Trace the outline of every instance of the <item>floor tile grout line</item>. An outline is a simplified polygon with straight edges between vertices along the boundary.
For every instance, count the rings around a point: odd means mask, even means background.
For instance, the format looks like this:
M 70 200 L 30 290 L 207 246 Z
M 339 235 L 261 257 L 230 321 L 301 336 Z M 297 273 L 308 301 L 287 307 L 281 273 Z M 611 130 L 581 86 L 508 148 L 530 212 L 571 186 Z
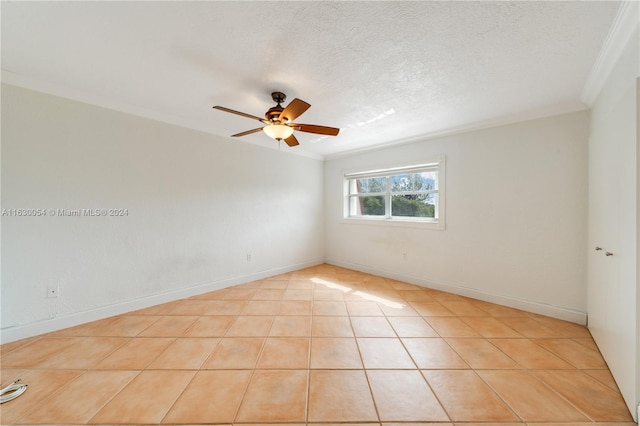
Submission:
M 356 336 L 355 330 L 352 323 L 349 317 L 349 322 L 353 336 L 360 361 L 365 377 L 366 382 L 367 380 L 367 386 L 369 390 L 369 394 L 371 398 L 378 421 L 378 423 L 381 423 L 381 419 L 378 404 L 374 395 L 373 390 L 369 376 L 366 367 L 364 363 L 364 358 L 363 358 L 361 349 Z
M 183 371 L 193 371 L 192 375 L 188 382 L 184 387 L 177 397 L 171 403 L 164 414 L 162 418 L 158 424 L 161 424 L 162 422 L 166 417 L 179 399 L 186 390 L 191 382 L 193 381 L 198 374 L 200 370 L 180 370 Z M 173 369 L 169 370 L 159 370 L 162 371 L 177 371 Z M 143 370 L 146 371 L 155 371 L 153 370 Z M 124 389 L 124 387 L 121 391 L 121 393 Z M 97 415 L 99 412 L 95 414 Z
M 602 355 L 599 350 L 599 349 L 596 344 L 596 349 L 595 349 L 590 346 L 586 345 L 578 340 L 587 339 L 595 343 L 595 342 L 591 336 L 589 337 L 570 337 L 570 339 L 578 344 L 579 344 L 585 348 L 593 351 L 599 353 L 597 354 Z
M 162 424 L 173 408 L 183 395 L 186 391 L 191 383 L 193 382 L 200 372 L 201 370 L 199 369 L 194 371 L 194 373 L 191 378 L 179 394 L 175 399 L 169 406 L 169 407 L 158 424 Z M 152 371 L 154 370 L 150 370 L 148 371 Z
M 396 334 L 397 338 L 405 351 L 408 355 L 415 366 L 420 375 L 429 388 L 447 417 L 451 422 L 451 417 L 426 378 L 414 358 L 406 347 L 404 342 L 397 332 L 390 323 L 388 318 L 385 314 L 385 318 L 392 328 Z M 375 397 L 373 397 L 373 391 L 371 387 L 368 370 L 364 365 L 364 361 L 362 359 L 363 366 L 374 402 L 378 416 L 379 421 L 382 422 L 382 420 L 378 412 L 377 405 L 375 402 Z M 392 370 L 398 370 L 397 368 Z
M 265 336 L 259 336 L 263 339 L 262 344 L 255 361 L 248 380 L 238 404 L 235 410 L 234 414 L 232 418 L 232 423 L 237 423 L 238 417 L 243 404 L 256 372 L 258 364 L 261 358 L 269 336 L 274 320 L 275 316 L 271 316 L 271 322 L 268 329 L 265 333 Z
M 312 344 L 311 340 L 311 336 L 309 336 L 309 347 L 307 365 L 307 371 L 306 388 L 305 399 L 304 422 L 308 422 L 309 413 L 310 399 L 310 392 L 311 370 L 311 344 Z
M 581 368 L 577 365 L 571 360 L 559 353 L 553 350 L 548 349 L 531 339 L 530 338 L 531 342 L 548 351 L 562 360 L 568 364 L 573 366 L 579 370 L 584 370 Z M 570 337 L 566 337 L 556 338 L 550 337 L 548 338 L 535 338 L 535 340 L 569 340 L 578 344 L 580 344 Z M 597 351 L 598 356 L 602 359 L 605 364 L 609 368 L 601 353 Z M 582 345 L 579 345 L 590 351 L 596 352 L 592 349 Z
M 465 318 L 471 318 L 469 317 L 459 317 L 459 318 L 475 331 L 483 337 L 490 337 L 488 336 L 484 336 L 480 331 L 475 328 L 467 321 L 465 321 Z M 523 338 L 524 336 L 516 330 L 501 322 L 500 323 L 511 330 L 517 334 L 519 335 L 515 337 L 506 337 L 509 338 Z M 493 318 L 489 316 L 488 316 L 487 318 Z M 477 318 L 479 317 L 475 317 L 473 318 Z M 493 336 L 491 337 L 495 337 L 497 336 Z
M 565 397 L 554 389 L 544 381 L 539 378 L 535 375 L 530 372 L 532 371 L 526 371 L 526 375 L 527 374 L 537 381 L 543 385 L 554 394 L 563 400 L 573 408 L 592 422 L 596 422 L 589 415 Z M 531 370 L 534 371 L 542 371 L 540 370 Z M 574 371 L 573 369 L 569 371 Z
M 576 343 L 576 344 L 580 344 L 580 342 L 578 342 L 574 339 L 580 338 L 572 335 L 568 333 L 563 333 L 563 336 L 557 338 L 559 339 L 562 338 L 560 339 L 570 340 Z M 347 310 L 347 315 L 350 319 L 351 327 L 353 332 L 353 324 L 351 320 L 352 317 L 356 317 L 354 315 L 350 315 L 348 311 Z M 140 338 L 137 336 L 110 336 L 112 337 L 129 337 L 129 341 L 134 338 Z M 396 329 L 392 326 L 392 328 L 397 336 L 399 337 L 397 337 L 402 343 L 402 339 L 399 335 Z M 388 323 L 390 322 L 389 319 L 390 316 L 388 315 L 383 311 L 382 313 L 383 315 L 386 319 Z M 558 355 L 553 352 L 550 351 L 543 347 L 542 349 L 543 349 L 559 357 L 559 358 L 564 360 L 565 359 L 558 356 Z M 568 371 L 580 370 L 584 375 L 585 373 L 580 368 L 575 367 L 572 369 Z M 104 336 L 81 336 L 84 337 L 111 337 L 106 335 Z M 268 339 L 268 335 L 264 337 L 266 339 L 263 341 L 263 345 L 261 351 L 262 352 L 264 348 L 264 342 L 265 344 L 267 337 Z M 19 349 L 21 347 L 26 346 L 34 342 L 31 342 L 26 344 L 15 348 L 15 349 Z M 493 318 L 496 317 L 489 312 L 487 316 L 485 317 L 489 317 Z M 308 370 L 310 371 L 310 351 L 309 354 L 309 358 L 308 360 L 309 366 Z M 530 371 L 536 371 L 533 369 L 525 369 L 527 368 L 523 369 L 523 370 L 529 372 Z M 417 317 L 422 319 L 425 320 L 425 317 L 422 315 L 417 316 Z M 608 390 L 608 387 L 595 379 L 593 380 L 595 380 L 604 387 L 607 387 Z M 270 326 L 270 331 L 273 326 L 273 317 Z M 482 336 L 478 338 L 481 338 L 485 340 L 489 340 L 487 339 L 489 338 Z M 372 393 L 372 391 L 370 383 L 368 382 L 370 392 Z M 179 338 L 182 337 L 186 337 L 184 336 L 179 336 L 181 337 L 176 337 L 175 336 L 174 341 Z M 167 315 L 159 315 L 162 317 L 166 316 L 170 316 L 170 314 L 165 314 Z M 437 335 L 441 337 L 440 338 L 444 339 L 441 335 L 436 332 Z M 546 324 L 543 324 L 539 321 L 536 322 L 541 323 L 542 326 L 546 326 Z M 592 349 L 590 348 L 585 346 L 585 345 L 581 345 L 583 346 L 587 349 Z M 149 369 L 145 367 L 143 371 L 149 370 L 151 369 Z M 530 341 L 533 339 L 531 338 L 525 338 Z M 362 360 L 361 354 L 360 353 L 361 363 L 363 363 Z M 105 358 L 102 359 L 105 359 L 110 355 L 105 355 Z M 118 349 L 114 349 L 112 352 L 112 353 L 116 351 Z M 461 318 L 457 315 L 454 315 L 454 317 L 456 317 Z M 355 332 L 353 338 L 356 339 Z M 368 370 L 362 366 L 363 370 Z M 411 356 L 410 353 L 409 355 L 415 363 L 415 362 Z M 545 383 L 545 384 L 548 388 L 550 386 Z M 61 337 L 69 337 L 67 336 L 58 336 Z M 313 315 L 311 315 L 312 321 L 313 319 Z M 215 346 L 212 350 L 212 353 L 214 349 L 215 351 Z M 140 372 L 138 369 L 138 374 L 139 376 Z M 541 380 L 536 377 L 537 380 L 541 381 Z M 238 315 L 235 316 L 237 317 L 233 320 L 237 319 Z M 455 422 L 458 423 L 465 423 L 463 422 Z M 308 338 L 310 339 L 313 337 L 311 336 Z M 13 351 L 13 350 L 9 352 L 8 353 L 14 352 Z M 571 363 L 569 363 L 569 365 L 574 365 Z M 602 369 L 603 371 L 604 369 L 605 371 L 606 367 Z M 35 342 L 36 340 L 40 340 L 38 339 L 37 339 L 33 341 Z M 94 368 L 90 369 L 92 370 L 96 369 Z M 85 374 L 87 370 L 82 374 Z M 201 318 L 202 316 L 202 315 L 198 317 Z M 573 406 L 575 407 L 572 403 L 571 406 Z M 509 326 L 505 324 L 508 328 Z M 254 373 L 255 371 L 256 367 L 255 369 L 254 367 Z M 475 371 L 476 371 L 476 369 L 472 369 Z M 50 336 L 53 337 L 57 337 L 55 336 Z M 30 370 L 34 370 L 32 369 L 27 369 Z M 47 398 L 52 396 L 50 395 Z M 587 418 L 590 418 L 588 415 Z M 125 344 L 127 343 L 123 343 L 123 345 Z M 100 362 L 102 361 L 98 361 L 98 363 Z M 137 377 L 137 375 L 133 378 Z M 115 394 L 119 394 L 119 392 Z M 307 393 L 307 397 L 308 399 L 308 395 Z M 375 400 L 374 398 L 374 402 L 375 404 Z M 558 392 L 553 391 L 556 393 Z M 398 290 L 395 291 L 398 292 Z M 498 348 L 499 350 L 501 349 L 499 348 Z M 523 371 L 521 370 L 519 370 L 519 371 Z M 79 378 L 81 376 L 80 374 Z M 120 393 L 122 391 L 121 389 Z M 245 302 L 246 304 L 246 299 Z M 343 316 L 345 315 L 340 315 Z M 153 324 L 149 325 L 150 326 Z M 187 330 L 189 329 L 188 327 Z M 201 336 L 204 337 L 206 336 Z M 358 349 L 359 351 L 359 346 Z M 405 349 L 406 351 L 406 346 Z M 154 361 L 149 361 L 152 362 Z M 33 368 L 36 369 L 38 368 Z M 56 369 L 59 370 L 61 369 Z M 373 399 L 373 394 L 372 397 Z M 307 420 L 308 422 L 308 417 Z
M 506 369 L 495 370 L 489 369 L 476 369 L 480 371 L 521 371 L 539 382 L 554 394 L 564 401 L 578 412 L 583 415 L 592 423 L 623 423 L 625 422 L 613 421 L 598 421 L 594 419 L 581 409 L 553 388 L 543 380 L 537 377 L 533 372 L 540 371 L 581 371 L 581 369 L 574 368 L 568 369 L 532 369 L 524 368 L 520 370 Z M 489 383 L 487 382 L 476 372 L 476 373 L 500 398 L 523 422 L 528 424 L 543 423 L 559 423 L 552 421 L 541 421 L 537 420 L 529 421 L 524 420 L 502 397 L 498 391 Z M 572 422 L 560 422 L 563 423 L 572 424 L 585 423 L 585 422 L 574 421 Z
M 526 422 L 522 417 L 502 396 L 493 386 L 489 383 L 474 369 L 473 371 L 476 377 L 478 377 L 500 400 L 520 421 L 520 422 L 524 423 Z M 520 370 L 514 370 L 517 371 L 522 371 Z
M 406 346 L 405 342 L 396 332 L 397 338 L 405 351 L 406 352 L 413 363 L 415 365 L 416 369 L 420 370 L 420 367 L 419 367 L 417 362 L 414 357 Z M 441 336 L 440 338 L 444 341 L 444 340 Z M 465 364 L 467 364 L 466 361 Z M 388 322 L 388 317 L 387 320 Z
M 316 287 L 314 282 L 311 286 L 310 314 L 309 315 L 310 319 L 309 336 L 310 343 L 309 344 L 309 360 L 307 378 L 306 398 L 305 417 L 305 422 L 308 423 L 309 421 L 309 414 L 311 402 L 311 377 L 312 373 L 311 364 L 311 356 L 313 349 L 313 333 L 314 317 L 313 312 L 315 297 L 314 288 Z
M 573 362 L 560 354 L 548 349 L 541 345 L 536 342 L 535 340 L 548 340 L 546 339 L 529 339 L 530 342 L 545 351 L 548 352 L 558 358 L 570 365 L 579 370 L 580 368 Z M 562 338 L 564 339 L 571 340 L 568 338 Z
M 43 404 L 48 400 L 52 398 L 56 395 L 63 392 L 65 387 L 69 386 L 73 382 L 77 381 L 83 376 L 87 374 L 91 371 L 103 371 L 101 370 L 86 369 L 82 374 L 80 374 L 75 378 L 71 380 L 50 395 L 46 398 L 40 401 L 34 408 L 23 414 L 20 418 L 16 420 L 18 425 L 21 419 L 25 417 L 28 413 L 33 412 L 39 406 Z M 137 373 L 116 392 L 85 421 L 84 424 L 89 424 L 90 420 L 94 417 L 112 401 L 132 382 L 145 370 L 125 370 L 128 371 L 137 371 Z
M 2 350 L 2 346 L 8 345 L 15 342 L 11 342 L 4 344 L 0 345 L 0 366 L 1 364 L 1 360 L 6 356 L 14 351 L 18 350 L 30 345 L 43 338 L 46 334 L 43 335 L 35 336 L 23 339 L 16 341 L 19 342 L 25 340 L 34 339 L 31 341 L 26 341 L 22 344 L 18 345 L 12 349 L 7 352 L 3 352 Z
M 484 340 L 501 353 L 511 360 L 517 365 L 521 367 L 523 369 L 527 369 L 527 368 L 515 359 L 505 352 L 499 347 L 492 342 L 489 337 L 485 337 Z M 455 352 L 455 348 L 452 347 L 452 348 Z
M 430 390 L 434 396 L 434 397 L 442 409 L 449 420 L 449 422 L 453 423 L 454 421 L 451 415 L 442 402 L 432 385 L 427 379 L 427 378 L 424 373 L 424 370 L 418 369 L 418 371 Z
M 453 418 L 440 399 L 440 398 L 429 382 L 424 374 L 424 371 L 418 365 L 414 358 L 406 347 L 405 343 L 400 336 L 396 330 L 396 334 L 400 343 L 411 359 L 415 366 L 416 366 L 417 370 L 436 400 L 449 420 L 449 422 L 453 424 Z M 418 316 L 429 325 L 437 335 L 439 337 L 433 337 L 441 339 L 446 342 L 443 336 L 434 328 L 426 320 L 423 315 Z M 390 322 L 387 314 L 383 311 L 384 314 L 388 321 Z M 470 367 L 466 361 L 462 359 L 465 364 Z M 406 302 L 410 305 L 412 304 L 409 301 Z M 415 308 L 413 309 L 419 314 L 420 314 Z
M 20 420 L 25 417 L 32 412 L 36 410 L 39 406 L 52 398 L 68 385 L 77 380 L 82 376 L 90 370 L 77 370 L 83 372 L 77 376 L 66 383 L 50 394 L 46 397 L 39 401 L 38 405 L 32 407 L 27 410 L 14 420 L 14 424 L 20 424 Z
M 595 369 L 587 368 L 586 369 L 582 369 L 583 373 L 587 375 L 598 382 L 614 392 L 618 394 L 621 394 L 619 387 L 618 388 L 617 383 L 611 374 L 609 369 L 603 369 L 599 370 L 597 369 L 595 370 L 601 371 L 607 371 L 611 377 L 613 381 L 614 387 L 612 387 L 608 384 L 602 381 L 598 378 L 586 372 L 585 370 L 593 370 Z
M 177 338 L 174 338 L 169 344 L 146 364 L 142 369 L 143 371 L 147 369 L 166 349 L 174 343 Z M 132 341 L 138 337 L 134 337 L 130 340 Z M 107 358 L 104 358 L 104 359 L 99 362 L 101 362 L 105 360 Z M 97 365 L 100 363 L 96 364 Z

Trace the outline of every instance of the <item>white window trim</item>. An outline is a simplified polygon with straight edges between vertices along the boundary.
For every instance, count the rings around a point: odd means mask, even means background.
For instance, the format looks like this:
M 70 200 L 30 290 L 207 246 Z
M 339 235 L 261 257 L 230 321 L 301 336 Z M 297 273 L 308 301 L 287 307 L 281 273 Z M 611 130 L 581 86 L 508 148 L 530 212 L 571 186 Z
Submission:
M 439 157 L 417 162 L 405 163 L 373 167 L 345 170 L 342 171 L 343 194 L 343 206 L 342 223 L 348 224 L 376 226 L 403 227 L 426 229 L 445 230 L 446 183 L 445 180 L 446 172 L 446 164 L 444 155 Z M 348 180 L 349 176 L 354 175 L 365 176 L 369 174 L 374 175 L 379 175 L 383 173 L 405 172 L 434 165 L 438 166 L 438 220 L 436 221 L 413 218 L 414 217 L 380 217 L 366 216 L 354 217 L 349 215 L 349 193 Z

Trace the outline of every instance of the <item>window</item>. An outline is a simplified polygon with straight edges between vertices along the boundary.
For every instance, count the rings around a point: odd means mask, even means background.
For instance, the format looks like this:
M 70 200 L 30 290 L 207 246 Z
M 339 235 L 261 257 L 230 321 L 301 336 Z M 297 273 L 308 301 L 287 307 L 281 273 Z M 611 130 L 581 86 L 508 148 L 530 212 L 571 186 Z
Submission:
M 442 158 L 438 163 L 433 163 L 397 168 L 370 171 L 345 174 L 345 218 L 350 219 L 358 219 L 381 220 L 389 222 L 407 222 L 431 224 L 443 229 L 443 176 L 444 162 Z

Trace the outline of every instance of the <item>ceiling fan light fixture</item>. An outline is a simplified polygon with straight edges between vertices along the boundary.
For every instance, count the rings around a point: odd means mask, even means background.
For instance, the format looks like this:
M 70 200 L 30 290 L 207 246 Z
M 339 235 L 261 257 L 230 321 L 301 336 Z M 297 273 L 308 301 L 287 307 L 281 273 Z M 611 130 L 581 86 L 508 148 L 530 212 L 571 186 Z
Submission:
M 261 129 L 271 138 L 277 140 L 282 140 L 286 139 L 292 135 L 294 131 L 293 128 L 286 125 L 280 124 L 270 124 Z
M 280 104 L 285 101 L 286 96 L 280 92 L 272 92 L 272 98 L 277 105 L 269 109 L 266 113 L 264 118 L 220 106 L 213 106 L 213 108 L 219 110 L 259 121 L 263 124 L 263 126 L 246 131 L 231 135 L 231 137 L 242 137 L 262 131 L 269 137 L 275 140 L 280 141 L 284 140 L 289 147 L 293 147 L 299 145 L 298 139 L 294 136 L 294 130 L 302 132 L 332 136 L 337 136 L 340 130 L 339 128 L 315 125 L 303 124 L 296 124 L 292 122 L 307 110 L 311 105 L 306 102 L 296 98 L 283 108 Z

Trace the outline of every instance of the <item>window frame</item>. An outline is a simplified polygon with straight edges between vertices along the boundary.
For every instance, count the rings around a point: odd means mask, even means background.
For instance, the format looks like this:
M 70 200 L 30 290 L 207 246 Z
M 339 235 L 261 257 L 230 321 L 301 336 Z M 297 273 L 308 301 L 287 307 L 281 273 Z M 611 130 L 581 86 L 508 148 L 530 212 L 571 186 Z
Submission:
M 343 171 L 342 175 L 343 187 L 343 223 L 355 224 L 409 227 L 444 230 L 445 226 L 445 157 L 441 156 L 434 159 L 418 163 L 396 164 L 392 167 L 375 167 L 364 169 Z M 437 193 L 436 212 L 437 218 L 426 218 L 410 216 L 391 216 L 393 195 L 419 194 Z M 392 192 L 390 182 L 391 176 L 412 173 L 419 173 L 427 171 L 435 171 L 437 178 L 437 189 L 424 191 L 410 191 Z M 351 216 L 350 211 L 351 199 L 364 196 L 385 196 L 385 214 L 378 216 L 371 215 Z M 350 190 L 350 182 L 355 178 L 366 178 L 369 177 L 385 177 L 387 184 L 384 192 L 352 194 Z

